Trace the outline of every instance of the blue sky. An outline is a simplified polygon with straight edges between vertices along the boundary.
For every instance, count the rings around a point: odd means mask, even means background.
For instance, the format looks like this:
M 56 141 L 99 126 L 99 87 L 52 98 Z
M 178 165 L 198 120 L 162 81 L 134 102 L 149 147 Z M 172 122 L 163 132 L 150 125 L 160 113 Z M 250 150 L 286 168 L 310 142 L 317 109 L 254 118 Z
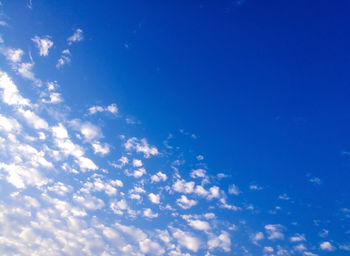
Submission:
M 0 255 L 248 255 L 304 255 L 350 255 L 350 140 L 348 136 L 350 125 L 349 104 L 349 1 L 343 1 L 175 1 L 65 1 L 1 1 L 0 15 Z

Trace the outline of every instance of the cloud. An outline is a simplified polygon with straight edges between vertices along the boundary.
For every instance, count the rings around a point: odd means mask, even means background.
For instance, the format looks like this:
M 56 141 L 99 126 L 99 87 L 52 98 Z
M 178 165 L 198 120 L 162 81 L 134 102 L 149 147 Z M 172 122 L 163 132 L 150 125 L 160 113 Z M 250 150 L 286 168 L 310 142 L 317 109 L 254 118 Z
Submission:
M 88 109 L 90 115 L 93 115 L 99 112 L 108 112 L 114 114 L 114 115 L 118 113 L 118 108 L 116 104 L 114 103 L 106 107 L 98 106 L 93 106 Z
M 6 49 L 1 49 L 1 51 L 10 62 L 15 63 L 20 62 L 24 53 L 22 49 L 18 49 L 4 48 Z
M 199 220 L 197 219 L 188 219 L 187 221 L 189 225 L 190 226 L 195 229 L 198 230 L 203 231 L 207 231 L 211 229 L 210 224 L 208 222 Z
M 51 41 L 49 36 L 47 36 L 40 38 L 39 36 L 35 36 L 32 40 L 36 45 L 39 50 L 40 57 L 41 56 L 48 56 L 49 52 L 49 50 L 53 45 L 54 43 Z
M 58 69 L 67 64 L 71 62 L 71 54 L 69 50 L 70 49 L 66 49 L 62 51 L 61 56 L 58 60 L 56 65 L 56 69 L 57 67 Z
M 211 238 L 208 242 L 208 247 L 211 251 L 212 250 L 215 248 L 220 248 L 226 252 L 232 251 L 231 250 L 231 241 L 229 233 L 225 231 L 222 231 L 220 235 L 216 237 Z
M 185 180 L 181 180 L 179 179 L 174 183 L 172 187 L 174 191 L 181 193 L 185 193 L 188 194 L 193 192 L 194 190 L 194 185 L 195 183 L 191 181 L 192 182 L 186 182 Z
M 165 181 L 167 180 L 167 176 L 166 174 L 159 171 L 157 174 L 151 176 L 151 181 L 152 183 L 156 183 L 161 181 Z
M 3 102 L 9 105 L 20 106 L 30 106 L 30 102 L 29 99 L 23 98 L 20 94 L 16 86 L 6 73 L 0 71 L 0 89 L 2 89 L 1 97 Z
M 184 195 L 183 195 L 178 199 L 176 201 L 178 205 L 179 206 L 183 209 L 188 209 L 197 204 L 197 201 L 190 199 L 189 199 Z
M 206 177 L 206 171 L 202 169 L 199 169 L 191 171 L 190 176 L 193 178 L 202 178 Z
M 145 138 L 144 138 L 140 140 L 135 137 L 131 137 L 133 138 L 128 139 L 124 145 L 125 149 L 129 151 L 133 150 L 140 153 L 143 153 L 145 158 L 150 158 L 150 156 L 155 156 L 159 154 L 158 150 L 156 147 L 152 146 L 150 146 Z
M 71 45 L 73 43 L 82 41 L 84 39 L 83 34 L 83 33 L 82 29 L 79 29 L 79 28 L 75 30 L 74 34 L 67 39 L 69 45 Z
M 330 242 L 326 241 L 325 241 L 320 244 L 320 248 L 321 250 L 330 251 L 334 251 L 336 249 Z
M 309 180 L 310 182 L 316 185 L 321 185 L 322 183 L 321 179 L 317 177 L 311 177 Z
M 234 184 L 230 185 L 228 192 L 229 194 L 238 195 L 241 193 L 238 187 Z
M 180 246 L 184 247 L 189 250 L 195 252 L 197 252 L 199 249 L 201 242 L 198 238 L 194 236 L 187 232 L 185 232 L 177 228 L 173 228 L 172 230 L 172 234 L 175 239 L 177 239 L 178 242 Z
M 284 227 L 282 225 L 278 224 L 267 224 L 269 225 L 265 225 L 265 229 L 268 235 L 268 239 L 271 240 L 279 240 L 284 239 L 284 235 L 282 231 L 283 231 Z
M 258 242 L 264 239 L 265 238 L 263 233 L 261 232 L 257 232 L 257 233 L 251 236 L 251 239 L 254 244 L 258 245 Z
M 158 217 L 158 213 L 153 213 L 153 211 L 149 208 L 148 208 L 144 210 L 143 215 L 147 218 L 156 218 Z
M 149 200 L 154 204 L 159 204 L 160 202 L 160 196 L 153 193 L 150 193 L 148 196 Z

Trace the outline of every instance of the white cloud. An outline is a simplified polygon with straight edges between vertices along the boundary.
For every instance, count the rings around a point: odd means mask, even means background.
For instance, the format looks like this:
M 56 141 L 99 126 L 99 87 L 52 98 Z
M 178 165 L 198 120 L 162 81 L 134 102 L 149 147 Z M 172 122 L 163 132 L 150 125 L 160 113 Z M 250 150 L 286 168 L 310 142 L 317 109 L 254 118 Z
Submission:
M 269 225 L 265 225 L 265 229 L 268 235 L 268 239 L 271 240 L 284 239 L 283 229 L 284 229 L 282 225 L 278 224 L 267 224 Z
M 189 199 L 184 195 L 183 195 L 178 199 L 176 201 L 178 205 L 179 206 L 184 209 L 188 209 L 197 204 L 197 201 L 190 199 Z
M 49 53 L 49 49 L 53 46 L 53 42 L 51 41 L 49 36 L 44 37 L 40 38 L 39 36 L 35 36 L 32 40 L 36 45 L 39 50 L 40 57 L 41 56 L 47 56 Z
M 197 219 L 188 219 L 187 221 L 189 225 L 190 226 L 195 229 L 198 230 L 203 231 L 207 231 L 211 229 L 210 224 L 208 222 L 199 220 Z
M 152 183 L 156 183 L 162 181 L 166 181 L 167 179 L 167 175 L 159 171 L 157 174 L 151 176 L 151 181 Z
M 8 118 L 0 114 L 0 131 L 11 132 L 17 132 L 21 130 L 21 126 L 20 125 L 17 121 L 17 120 L 12 118 Z
M 103 144 L 103 145 L 98 141 L 96 141 L 91 144 L 93 148 L 95 154 L 99 154 L 104 155 L 108 154 L 110 152 L 110 148 L 108 144 Z
M 153 211 L 149 208 L 148 208 L 144 210 L 143 215 L 148 218 L 156 218 L 158 217 L 158 213 L 153 213 Z
M 110 105 L 106 107 L 98 106 L 93 106 L 88 109 L 90 115 L 97 114 L 95 113 L 102 112 L 108 112 L 113 114 L 117 114 L 118 113 L 118 109 L 117 105 L 113 103 L 113 104 Z
M 36 129 L 48 129 L 49 127 L 47 122 L 43 119 L 36 115 L 33 111 L 29 110 L 26 110 L 20 109 L 18 111 L 24 118 L 29 125 Z
M 74 34 L 67 39 L 69 45 L 73 44 L 71 43 L 82 41 L 84 39 L 83 34 L 83 33 L 82 29 L 79 29 L 79 28 L 75 30 Z
M 250 185 L 249 188 L 251 190 L 262 190 L 262 187 L 261 187 L 257 185 Z
M 22 49 L 18 49 L 4 48 L 6 49 L 1 49 L 1 51 L 10 62 L 15 63 L 20 62 L 24 53 Z
M 29 99 L 23 98 L 20 94 L 16 86 L 5 72 L 0 72 L 0 87 L 2 90 L 1 96 L 3 102 L 9 105 L 20 106 L 30 106 L 30 102 Z
M 262 232 L 258 232 L 252 236 L 251 239 L 253 243 L 257 245 L 259 241 L 263 240 L 264 238 L 264 234 Z
M 290 238 L 290 241 L 293 242 L 301 242 L 306 241 L 305 236 L 306 235 L 300 234 L 296 234 Z
M 61 56 L 58 60 L 56 66 L 56 68 L 60 68 L 66 64 L 71 62 L 71 57 L 70 57 L 71 55 L 69 49 L 65 49 L 64 51 L 63 49 Z
M 40 86 L 42 85 L 42 82 L 38 79 L 37 79 L 32 71 L 33 66 L 34 68 L 34 63 L 30 62 L 25 62 L 27 63 L 21 63 L 17 65 L 15 69 L 18 73 L 20 75 L 24 78 L 29 80 L 33 81 L 35 85 Z
M 85 196 L 77 195 L 73 195 L 73 200 L 77 202 L 87 209 L 92 210 L 100 209 L 104 206 L 104 202 L 100 199 L 96 197 L 89 195 L 83 195 Z
M 228 192 L 229 194 L 238 195 L 241 193 L 238 187 L 234 184 L 230 185 Z
M 320 249 L 322 250 L 329 251 L 334 251 L 335 249 L 335 248 L 330 242 L 326 241 L 324 243 L 323 241 L 320 245 Z
M 148 196 L 150 201 L 155 204 L 159 204 L 160 202 L 160 195 L 157 195 L 153 193 L 150 193 Z
M 190 174 L 191 177 L 194 178 L 202 178 L 206 177 L 206 171 L 202 169 L 196 169 L 198 170 L 193 170 Z
M 61 196 L 65 196 L 68 193 L 72 191 L 73 191 L 73 187 L 69 185 L 65 185 L 65 184 L 61 182 L 57 182 L 51 186 L 47 187 L 48 190 L 53 192 Z
M 309 180 L 310 182 L 317 185 L 321 185 L 322 183 L 321 179 L 318 177 L 311 177 Z
M 133 159 L 133 166 L 136 167 L 141 167 L 143 164 L 141 160 L 137 159 Z
M 214 237 L 208 241 L 208 247 L 211 251 L 212 250 L 215 248 L 220 248 L 226 252 L 232 251 L 231 250 L 231 241 L 229 233 L 225 231 L 221 231 L 221 233 L 218 237 Z
M 180 193 L 186 193 L 188 194 L 193 192 L 194 190 L 194 185 L 195 183 L 191 181 L 192 182 L 186 182 L 185 180 L 181 180 L 179 179 L 174 183 L 172 187 L 174 191 L 176 191 Z
M 197 154 L 196 159 L 200 161 L 204 160 L 204 156 L 202 155 L 198 155 Z
M 196 252 L 198 251 L 200 246 L 201 242 L 198 238 L 194 236 L 189 233 L 183 231 L 177 228 L 173 228 L 172 233 L 173 237 L 176 238 L 180 246 L 184 247 L 191 251 Z
M 159 154 L 158 150 L 157 148 L 153 146 L 149 146 L 149 145 L 146 139 L 144 138 L 140 140 L 135 137 L 131 137 L 133 138 L 128 139 L 126 143 L 124 145 L 125 149 L 129 151 L 131 150 L 135 150 L 136 152 L 143 153 L 145 158 L 149 158 L 150 156 L 154 156 Z

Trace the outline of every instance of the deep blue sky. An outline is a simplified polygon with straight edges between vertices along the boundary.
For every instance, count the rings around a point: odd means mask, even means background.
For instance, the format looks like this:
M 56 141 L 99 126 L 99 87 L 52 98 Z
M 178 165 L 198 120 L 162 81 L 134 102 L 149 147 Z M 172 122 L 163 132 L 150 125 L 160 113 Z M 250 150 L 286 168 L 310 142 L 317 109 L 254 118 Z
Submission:
M 248 189 L 249 184 L 259 184 L 264 187 L 264 194 L 246 194 L 244 201 L 248 204 L 252 200 L 265 205 L 258 209 L 259 217 L 241 214 L 255 225 L 286 221 L 286 216 L 278 217 L 269 213 L 278 195 L 286 193 L 294 203 L 281 207 L 301 218 L 306 231 L 316 235 L 314 221 L 320 219 L 335 229 L 332 244 L 349 239 L 344 233 L 349 228 L 349 219 L 341 217 L 340 209 L 350 207 L 350 191 L 348 187 L 350 172 L 350 130 L 349 100 L 350 96 L 350 32 L 350 1 L 283 1 L 279 0 L 203 1 L 51 1 L 33 0 L 30 11 L 25 0 L 3 3 L 3 16 L 9 25 L 2 33 L 6 45 L 32 53 L 37 68 L 34 73 L 44 81 L 57 80 L 66 105 L 81 118 L 92 105 L 107 105 L 115 101 L 123 118 L 130 116 L 137 124 L 110 123 L 100 118 L 96 120 L 103 128 L 106 136 L 116 139 L 124 131 L 128 136 L 145 137 L 155 145 L 162 145 L 169 134 L 179 136 L 181 128 L 188 135 L 177 139 L 173 146 L 182 148 L 176 153 L 184 158 L 204 154 L 207 171 L 211 176 L 222 172 L 230 176 L 229 180 L 223 179 L 220 184 L 227 189 L 232 182 Z M 72 59 L 68 66 L 58 70 L 47 62 L 57 62 L 67 38 L 78 28 L 84 30 L 84 40 L 70 47 Z M 34 35 L 49 36 L 54 42 L 51 54 L 43 59 L 37 58 L 36 47 L 29 41 Z M 16 83 L 30 94 L 29 90 L 19 78 Z M 310 184 L 312 177 L 320 178 L 320 184 Z M 164 166 L 174 158 L 159 161 Z M 0 60 L 2 67 L 7 65 L 5 59 Z M 196 165 L 188 161 L 189 169 Z M 318 247 L 315 237 L 314 248 Z M 118 151 L 113 158 L 119 157 Z M 197 139 L 191 139 L 193 133 Z

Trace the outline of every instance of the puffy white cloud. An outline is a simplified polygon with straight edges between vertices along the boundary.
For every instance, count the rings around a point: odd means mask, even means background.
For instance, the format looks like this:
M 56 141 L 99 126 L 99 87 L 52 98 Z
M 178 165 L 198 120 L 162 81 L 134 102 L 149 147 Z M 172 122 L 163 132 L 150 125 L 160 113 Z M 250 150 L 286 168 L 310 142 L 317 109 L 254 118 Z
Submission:
M 197 204 L 197 201 L 190 199 L 189 199 L 184 195 L 183 195 L 178 199 L 176 201 L 178 205 L 179 206 L 184 209 L 188 209 Z
M 131 172 L 128 170 L 126 170 L 124 171 L 125 175 L 130 176 L 134 176 L 132 177 L 139 178 L 143 176 L 143 175 L 147 173 L 145 168 L 140 168 L 138 169 L 137 169 Z
M 34 128 L 37 129 L 48 129 L 49 127 L 47 122 L 43 119 L 36 115 L 33 111 L 29 110 L 26 110 L 20 109 L 17 111 L 25 118 L 26 122 Z
M 284 227 L 282 225 L 278 224 L 267 224 L 269 225 L 265 225 L 265 229 L 268 235 L 268 238 L 269 240 L 284 239 L 284 235 L 282 231 L 283 231 Z
M 47 56 L 49 53 L 49 49 L 53 46 L 53 42 L 51 41 L 49 36 L 47 36 L 40 38 L 39 36 L 35 36 L 32 40 L 36 45 L 39 50 L 40 57 L 41 56 Z
M 191 171 L 190 176 L 193 178 L 202 178 L 206 177 L 206 171 L 202 169 L 199 169 Z
M 49 183 L 49 179 L 43 176 L 37 169 L 19 165 L 11 164 L 0 163 L 0 169 L 7 173 L 7 175 L 6 180 L 11 184 L 17 188 L 25 188 L 29 185 L 30 186 L 41 187 Z
M 133 159 L 133 166 L 136 167 L 141 167 L 143 164 L 141 160 L 137 159 Z
M 74 34 L 67 39 L 69 45 L 73 44 L 71 43 L 82 41 L 84 39 L 83 34 L 83 33 L 82 29 L 79 28 L 75 30 Z
M 91 144 L 94 150 L 94 153 L 97 154 L 105 155 L 109 153 L 110 152 L 110 148 L 108 144 L 106 144 L 102 145 L 99 141 L 96 141 Z
M 73 187 L 69 185 L 67 185 L 61 182 L 57 182 L 51 186 L 48 186 L 47 189 L 49 191 L 51 191 L 61 196 L 65 196 L 68 193 L 72 191 L 73 191 Z
M 231 241 L 229 233 L 225 231 L 221 231 L 221 234 L 217 237 L 215 237 L 209 240 L 208 243 L 208 247 L 211 251 L 212 250 L 215 248 L 220 248 L 226 252 L 232 251 L 231 250 Z
M 158 243 L 154 242 L 149 239 L 145 239 L 141 241 L 140 240 L 139 244 L 141 252 L 147 255 L 164 255 L 165 251 Z
M 42 82 L 38 79 L 37 79 L 32 71 L 33 66 L 34 68 L 34 63 L 32 62 L 25 62 L 27 63 L 22 63 L 16 64 L 16 66 L 14 68 L 18 73 L 21 76 L 26 79 L 33 81 L 35 85 L 39 86 L 39 88 L 42 84 Z
M 1 49 L 1 51 L 10 62 L 15 63 L 20 62 L 24 53 L 22 49 L 18 49 L 4 48 L 6 49 Z
M 102 112 L 108 112 L 113 114 L 117 114 L 118 113 L 118 109 L 117 105 L 113 103 L 113 104 L 110 105 L 106 107 L 98 106 L 93 106 L 88 109 L 90 115 L 97 114 L 95 113 Z
M 269 253 L 273 253 L 274 251 L 274 249 L 270 246 L 266 246 L 263 248 L 264 252 Z
M 190 226 L 195 229 L 203 231 L 207 231 L 211 229 L 210 225 L 207 221 L 203 221 L 196 219 L 188 219 L 187 221 Z
M 201 242 L 200 239 L 194 236 L 187 232 L 185 232 L 177 228 L 173 228 L 172 233 L 173 237 L 177 240 L 180 246 L 185 247 L 185 248 L 194 252 L 196 252 L 199 250 Z
M 195 183 L 191 181 L 192 182 L 186 182 L 185 180 L 179 179 L 178 179 L 173 185 L 172 187 L 174 191 L 181 193 L 186 193 L 188 194 L 193 192 L 194 190 L 194 185 Z
M 262 190 L 262 187 L 261 187 L 257 185 L 250 185 L 249 188 L 251 190 Z
M 151 181 L 152 183 L 156 183 L 161 181 L 165 181 L 167 180 L 167 176 L 166 174 L 161 172 L 160 170 L 157 174 L 151 176 Z
M 159 204 L 160 202 L 160 195 L 154 194 L 155 193 L 150 193 L 148 196 L 150 201 L 155 204 Z
M 317 185 L 321 185 L 322 183 L 321 179 L 318 177 L 311 177 L 309 180 L 310 182 Z
M 83 206 L 85 208 L 91 210 L 101 209 L 104 205 L 104 202 L 100 199 L 96 197 L 89 195 L 73 195 L 73 200 L 77 202 Z
M 330 251 L 334 251 L 336 249 L 330 242 L 326 241 L 325 241 L 320 244 L 320 248 L 321 250 Z
M 82 121 L 78 119 L 75 119 L 69 122 L 70 124 L 73 128 L 74 129 L 80 132 L 83 136 L 85 140 L 85 141 L 90 142 L 95 141 L 95 140 L 103 137 L 103 135 L 99 127 L 89 122 L 82 122 Z
M 228 192 L 229 194 L 238 195 L 241 193 L 238 187 L 234 184 L 230 185 Z
M 296 234 L 290 238 L 290 241 L 293 242 L 301 242 L 306 241 L 305 236 L 306 235 L 300 234 Z
M 148 218 L 156 218 L 158 217 L 158 213 L 153 213 L 153 211 L 149 208 L 148 208 L 144 210 L 143 215 Z
M 156 147 L 152 146 L 150 146 L 145 138 L 144 138 L 140 140 L 135 137 L 131 137 L 133 138 L 128 139 L 126 143 L 124 145 L 125 149 L 129 151 L 131 150 L 135 150 L 136 152 L 143 153 L 145 158 L 149 158 L 150 156 L 154 156 L 159 154 L 158 150 Z
M 6 104 L 16 106 L 30 106 L 30 102 L 29 99 L 23 98 L 20 94 L 17 88 L 17 87 L 10 78 L 5 72 L 0 72 L 0 89 L 2 89 L 1 98 L 2 96 L 2 101 Z
M 67 49 L 66 49 L 62 51 L 62 55 L 61 56 L 58 60 L 56 66 L 56 68 L 60 68 L 66 64 L 71 62 L 71 60 L 70 55 L 71 55 L 69 50 Z
M 0 131 L 11 132 L 17 132 L 21 130 L 21 126 L 20 125 L 17 121 L 16 119 L 12 118 L 8 118 L 0 114 Z
M 261 232 L 257 232 L 257 233 L 251 236 L 251 239 L 254 244 L 258 244 L 258 242 L 264 239 L 264 234 Z

